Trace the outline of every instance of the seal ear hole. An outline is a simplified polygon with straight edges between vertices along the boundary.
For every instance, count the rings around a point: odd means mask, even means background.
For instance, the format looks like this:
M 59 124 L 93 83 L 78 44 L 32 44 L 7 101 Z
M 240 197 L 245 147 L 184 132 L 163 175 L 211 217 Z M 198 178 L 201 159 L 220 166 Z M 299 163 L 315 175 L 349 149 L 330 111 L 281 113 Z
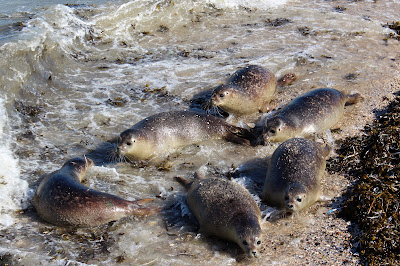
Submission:
M 243 243 L 243 245 L 247 246 L 248 244 L 249 243 L 245 240 L 241 243 Z

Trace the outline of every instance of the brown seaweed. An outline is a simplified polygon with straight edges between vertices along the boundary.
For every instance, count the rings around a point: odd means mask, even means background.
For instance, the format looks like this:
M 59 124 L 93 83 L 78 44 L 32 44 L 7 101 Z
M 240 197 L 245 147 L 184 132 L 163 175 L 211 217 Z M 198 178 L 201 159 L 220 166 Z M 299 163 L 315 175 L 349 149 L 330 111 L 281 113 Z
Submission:
M 400 264 L 400 159 L 400 92 L 397 92 L 395 98 L 385 110 L 379 111 L 377 117 L 372 124 L 365 127 L 362 136 L 348 138 L 338 142 L 339 148 L 337 152 L 338 156 L 328 162 L 328 171 L 335 172 L 347 175 L 355 181 L 348 192 L 346 200 L 340 214 L 345 218 L 355 223 L 360 231 L 355 238 L 362 263 L 372 265 L 385 264 L 396 265 Z

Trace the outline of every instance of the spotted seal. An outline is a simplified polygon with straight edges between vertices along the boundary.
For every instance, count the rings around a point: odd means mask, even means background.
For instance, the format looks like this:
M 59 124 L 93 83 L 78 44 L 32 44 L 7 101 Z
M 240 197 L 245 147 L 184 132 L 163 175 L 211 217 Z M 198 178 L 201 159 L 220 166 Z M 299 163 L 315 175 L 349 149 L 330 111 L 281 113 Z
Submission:
M 346 94 L 333 88 L 321 88 L 316 89 L 296 98 L 283 108 L 275 113 L 271 118 L 267 119 L 266 123 L 263 127 L 262 131 L 264 142 L 281 142 L 294 137 L 306 137 L 316 133 L 321 133 L 335 125 L 339 121 L 343 115 L 345 106 L 357 103 L 361 97 L 359 93 L 353 94 Z
M 125 217 L 133 215 L 152 215 L 160 210 L 155 207 L 145 208 L 140 206 L 141 204 L 153 200 L 151 199 L 144 199 L 136 201 L 128 201 L 114 195 L 97 191 L 89 188 L 80 183 L 89 168 L 93 165 L 93 161 L 87 158 L 74 158 L 69 160 L 58 170 L 50 174 L 41 181 L 33 197 L 32 202 L 40 217 L 46 221 L 58 225 L 70 225 L 80 227 L 89 227 L 96 226 Z
M 269 70 L 257 65 L 250 65 L 236 71 L 225 83 L 215 88 L 212 94 L 212 105 L 220 108 L 224 111 L 237 117 L 252 114 L 259 112 L 267 112 L 270 108 L 269 104 L 276 90 L 277 84 L 281 85 L 285 85 L 289 84 L 297 78 L 294 74 L 287 74 L 277 82 L 275 75 L 269 71 Z
M 158 155 L 163 155 L 167 154 L 176 148 L 186 146 L 208 140 L 215 139 L 224 139 L 232 142 L 249 145 L 249 140 L 245 138 L 249 130 L 238 127 L 229 124 L 222 119 L 214 116 L 198 112 L 190 111 L 171 111 L 153 115 L 139 122 L 129 129 L 120 134 L 120 141 L 118 145 L 118 153 L 132 160 L 146 160 Z
M 187 204 L 199 223 L 201 231 L 208 235 L 216 236 L 236 243 L 244 250 L 249 257 L 255 257 L 259 256 L 259 249 L 262 243 L 261 228 L 260 224 L 261 216 L 259 208 L 251 195 L 245 188 L 238 184 L 222 178 L 213 177 L 209 178 L 204 178 L 197 175 L 193 181 L 188 180 L 180 177 L 175 177 L 187 190 Z
M 267 173 L 262 193 L 262 198 L 268 205 L 277 207 L 289 213 L 297 212 L 310 206 L 320 198 L 321 187 L 320 182 L 325 170 L 327 157 L 330 153 L 330 147 L 311 140 L 300 138 L 294 138 L 284 142 L 278 146 L 269 160 Z

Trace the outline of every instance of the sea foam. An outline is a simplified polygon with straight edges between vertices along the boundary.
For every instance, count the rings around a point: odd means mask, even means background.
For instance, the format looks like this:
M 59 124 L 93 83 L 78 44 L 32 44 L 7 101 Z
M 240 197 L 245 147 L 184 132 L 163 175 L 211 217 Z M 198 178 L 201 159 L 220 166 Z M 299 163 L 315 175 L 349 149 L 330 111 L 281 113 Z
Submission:
M 14 156 L 10 148 L 10 137 L 7 133 L 7 116 L 3 104 L 3 99 L 0 98 L 0 196 L 0 230 L 13 224 L 14 220 L 12 216 L 12 212 L 22 208 L 27 197 L 28 184 L 27 181 L 20 179 L 20 171 L 18 165 L 18 161 Z
M 215 5 L 220 8 L 233 8 L 242 7 L 251 8 L 266 9 L 273 8 L 286 4 L 287 0 L 205 0 L 205 1 Z

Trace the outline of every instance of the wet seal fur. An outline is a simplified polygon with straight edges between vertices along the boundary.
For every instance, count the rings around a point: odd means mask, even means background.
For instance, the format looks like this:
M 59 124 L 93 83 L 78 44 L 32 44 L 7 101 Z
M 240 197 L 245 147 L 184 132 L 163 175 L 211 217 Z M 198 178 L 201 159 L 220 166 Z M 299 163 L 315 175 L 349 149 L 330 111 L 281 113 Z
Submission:
M 249 145 L 250 141 L 245 138 L 251 138 L 248 130 L 238 127 L 229 124 L 222 119 L 214 116 L 198 112 L 188 111 L 171 111 L 157 114 L 149 117 L 139 122 L 129 129 L 120 134 L 120 141 L 118 145 L 118 153 L 132 160 L 146 160 L 158 155 L 168 154 L 173 149 L 194 144 L 213 139 L 224 139 L 236 143 Z
M 268 70 L 260 66 L 254 65 L 250 65 L 236 71 L 225 83 L 215 88 L 212 94 L 212 105 L 220 108 L 224 111 L 235 116 L 240 116 L 253 114 L 259 112 L 266 112 L 270 109 L 269 104 L 275 93 L 277 85 L 285 85 L 289 84 L 297 78 L 294 74 L 288 74 L 283 77 L 277 82 L 275 75 Z
M 262 130 L 262 135 L 264 142 L 279 142 L 287 140 L 294 137 L 306 137 L 316 133 L 321 133 L 335 125 L 341 118 L 344 112 L 344 107 L 358 102 L 361 97 L 358 93 L 349 95 L 332 88 L 320 88 L 309 92 L 296 98 L 286 106 L 274 114 L 269 120 L 268 118 Z
M 187 190 L 187 204 L 199 223 L 201 231 L 208 235 L 216 236 L 237 243 L 246 253 L 250 257 L 258 257 L 262 241 L 261 234 L 262 233 L 260 224 L 261 218 L 259 207 L 247 190 L 238 184 L 228 180 L 221 178 L 214 177 L 205 179 L 197 175 L 193 181 L 188 180 L 180 177 L 176 177 L 177 181 L 181 183 Z
M 159 211 L 157 207 L 144 208 L 139 205 L 153 199 L 144 199 L 136 201 L 129 201 L 113 195 L 88 188 L 80 183 L 87 171 L 93 164 L 92 160 L 85 158 L 74 158 L 67 161 L 62 168 L 50 174 L 42 180 L 35 193 L 32 202 L 40 217 L 48 222 L 58 225 L 70 225 L 80 227 L 88 227 L 97 226 L 129 216 L 134 215 L 150 215 Z
M 278 146 L 269 160 L 267 173 L 262 193 L 262 198 L 268 205 L 281 209 L 286 213 L 292 213 L 297 212 L 310 206 L 320 199 L 321 187 L 320 183 L 326 167 L 326 160 L 330 154 L 331 148 L 322 144 L 311 140 L 300 138 L 294 138 L 284 142 Z

